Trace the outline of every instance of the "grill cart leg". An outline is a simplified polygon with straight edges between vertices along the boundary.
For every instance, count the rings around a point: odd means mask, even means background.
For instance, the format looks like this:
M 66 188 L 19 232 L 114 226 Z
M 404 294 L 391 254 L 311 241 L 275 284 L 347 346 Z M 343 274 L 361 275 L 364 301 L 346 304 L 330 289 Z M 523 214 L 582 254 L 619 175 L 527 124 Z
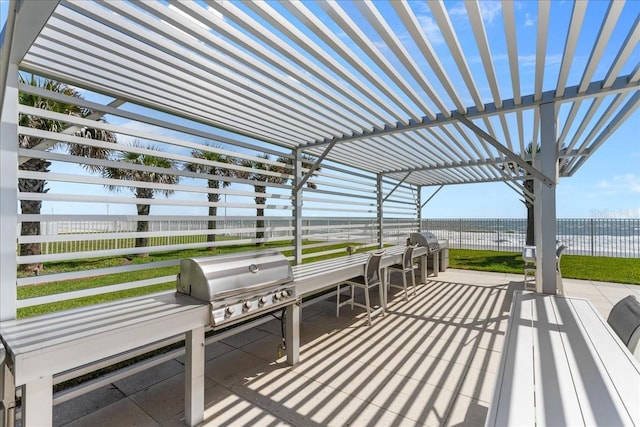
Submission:
M 434 254 L 433 259 L 433 267 L 434 277 L 438 277 L 439 270 L 440 256 L 440 251 L 436 251 Z
M 205 326 L 191 330 L 185 334 L 185 423 L 190 426 L 194 426 L 200 424 L 204 419 L 204 390 L 205 338 Z
M 295 303 L 288 305 L 286 309 L 286 350 L 288 363 L 293 366 L 299 363 L 299 355 L 300 339 L 299 335 L 301 310 L 300 309 L 300 300 Z
M 420 267 L 421 282 L 422 284 L 426 284 L 428 279 L 427 280 L 428 274 L 428 256 L 429 255 L 425 254 L 420 257 Z

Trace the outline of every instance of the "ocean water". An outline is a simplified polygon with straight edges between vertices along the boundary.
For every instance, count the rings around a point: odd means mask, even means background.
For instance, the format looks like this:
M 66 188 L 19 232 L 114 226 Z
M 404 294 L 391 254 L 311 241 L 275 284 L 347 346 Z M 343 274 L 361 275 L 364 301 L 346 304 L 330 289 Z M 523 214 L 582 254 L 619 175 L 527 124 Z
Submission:
M 586 218 L 588 219 L 557 219 L 557 241 L 568 246 L 568 253 L 582 255 L 626 257 L 640 258 L 640 219 Z M 449 239 L 450 247 L 473 249 L 520 250 L 526 241 L 526 219 L 428 219 L 423 221 L 423 230 L 433 231 L 439 238 Z

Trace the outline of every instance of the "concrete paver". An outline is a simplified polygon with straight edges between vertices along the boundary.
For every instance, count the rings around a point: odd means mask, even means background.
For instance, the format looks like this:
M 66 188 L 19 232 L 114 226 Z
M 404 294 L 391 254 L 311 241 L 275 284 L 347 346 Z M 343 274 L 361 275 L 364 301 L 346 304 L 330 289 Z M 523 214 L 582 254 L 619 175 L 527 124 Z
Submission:
M 256 328 L 245 331 L 208 346 L 206 353 L 205 425 L 295 425 L 314 426 L 371 425 L 480 426 L 484 423 L 492 393 L 509 313 L 512 291 L 522 289 L 522 275 L 456 270 L 451 269 L 418 285 L 417 294 L 405 302 L 403 292 L 390 292 L 388 314 L 375 318 L 371 327 L 366 326 L 366 316 L 362 309 L 344 307 L 336 319 L 334 298 L 302 308 L 301 363 L 294 367 L 287 366 L 285 357 L 278 357 L 277 347 L 281 344 L 280 323 L 274 319 Z M 135 425 L 182 425 L 184 391 L 183 358 L 175 359 L 54 407 L 56 425 L 90 426 Z M 640 287 L 566 279 L 565 290 L 568 295 L 589 298 L 605 318 L 615 302 L 632 292 L 640 296 Z M 107 396 L 104 404 L 91 406 L 87 402 L 97 396 Z M 81 408 L 74 416 L 72 408 Z

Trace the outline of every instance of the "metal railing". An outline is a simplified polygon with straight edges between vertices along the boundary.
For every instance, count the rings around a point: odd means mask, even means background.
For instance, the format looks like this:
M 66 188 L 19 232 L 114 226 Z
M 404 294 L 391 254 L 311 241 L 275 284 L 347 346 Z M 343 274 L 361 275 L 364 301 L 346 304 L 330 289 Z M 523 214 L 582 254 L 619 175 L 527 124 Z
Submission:
M 557 240 L 568 246 L 568 254 L 583 255 L 640 258 L 640 219 L 589 218 L 585 219 L 557 219 Z M 433 232 L 441 239 L 448 239 L 450 248 L 506 251 L 520 251 L 526 240 L 526 220 L 502 218 L 482 219 L 424 219 L 421 229 Z M 376 243 L 377 223 L 374 218 L 305 218 L 303 222 L 303 235 L 305 239 L 329 242 L 345 241 L 367 243 Z M 130 232 L 135 231 L 136 222 L 129 219 L 115 219 L 111 221 L 51 221 L 42 224 L 42 234 L 47 235 Z M 204 242 L 206 238 L 205 234 L 192 233 L 199 230 L 207 230 L 208 221 L 181 219 L 149 222 L 149 232 L 170 233 L 156 238 L 154 244 L 178 244 Z M 42 248 L 43 253 L 76 252 L 129 247 L 134 245 L 134 238 L 123 239 L 113 238 L 108 241 L 85 239 L 77 241 L 47 242 Z M 225 240 L 243 239 L 255 236 L 256 219 L 230 219 L 217 220 L 217 228 Z M 384 219 L 384 243 L 403 242 L 411 232 L 417 230 L 417 222 L 406 219 Z M 264 218 L 265 238 L 292 236 L 292 221 L 287 218 Z M 181 230 L 190 233 L 180 234 Z
M 568 246 L 567 253 L 577 255 L 603 256 L 631 258 L 640 258 L 640 218 L 622 219 L 600 218 L 588 218 L 584 219 L 557 219 L 557 240 Z M 520 251 L 526 242 L 526 229 L 527 225 L 525 219 L 513 219 L 496 218 L 492 219 L 422 219 L 422 230 L 427 230 L 432 232 L 442 239 L 448 239 L 450 248 L 505 251 Z
M 130 236 L 136 231 L 137 220 L 127 217 L 115 217 L 111 220 L 63 221 L 47 221 L 41 223 L 41 234 L 42 238 L 41 250 L 43 254 L 95 251 L 130 248 L 135 247 L 135 238 Z M 378 224 L 376 218 L 323 218 L 316 217 L 302 219 L 303 240 L 331 243 L 350 242 L 370 245 L 377 243 Z M 188 244 L 205 242 L 207 238 L 205 233 L 209 224 L 208 220 L 190 219 L 154 220 L 151 216 L 148 220 L 148 232 L 154 234 L 149 243 L 154 246 Z M 217 240 L 226 242 L 253 238 L 256 234 L 256 218 L 240 219 L 236 218 L 216 219 L 216 228 Z M 402 243 L 418 226 L 417 220 L 405 219 L 384 219 L 383 238 L 384 243 Z M 264 239 L 285 239 L 293 236 L 293 221 L 288 218 L 273 218 L 264 217 Z M 127 237 L 118 238 L 119 234 Z

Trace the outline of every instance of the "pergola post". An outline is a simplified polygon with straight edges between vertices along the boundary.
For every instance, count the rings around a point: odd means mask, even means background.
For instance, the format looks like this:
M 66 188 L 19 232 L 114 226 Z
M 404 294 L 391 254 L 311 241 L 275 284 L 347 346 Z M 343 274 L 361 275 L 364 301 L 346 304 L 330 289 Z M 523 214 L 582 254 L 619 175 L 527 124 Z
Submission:
M 294 234 L 294 265 L 302 264 L 302 185 L 300 185 L 302 178 L 302 163 L 301 150 L 296 149 L 293 150 L 294 158 L 294 184 L 292 187 L 293 218 Z
M 383 197 L 382 174 L 377 174 L 376 190 L 377 200 L 376 206 L 377 208 L 377 220 L 378 226 L 377 235 L 378 247 L 383 249 L 383 230 L 384 232 L 383 223 Z
M 19 101 L 18 80 L 18 66 L 14 63 L 10 63 L 6 78 L 7 84 L 4 93 L 4 99 L 0 100 L 3 104 L 0 120 L 0 179 L 0 258 L 2 262 L 2 268 L 0 268 L 0 320 L 15 319 L 17 304 L 17 273 L 16 244 L 18 237 L 18 219 L 17 215 L 18 195 L 17 185 L 18 181 L 18 105 Z
M 417 214 L 418 226 L 418 232 L 422 231 L 422 198 L 421 200 L 422 186 L 420 185 L 417 186 L 416 203 Z
M 536 291 L 551 294 L 557 293 L 556 274 L 556 192 L 558 160 L 558 155 L 556 145 L 556 107 L 554 102 L 540 104 L 541 138 L 541 147 L 536 160 L 538 164 L 537 167 L 545 177 L 553 177 L 554 183 L 549 186 L 544 184 L 539 180 L 535 179 L 535 200 L 534 211 L 536 251 L 537 255 L 536 266 Z

